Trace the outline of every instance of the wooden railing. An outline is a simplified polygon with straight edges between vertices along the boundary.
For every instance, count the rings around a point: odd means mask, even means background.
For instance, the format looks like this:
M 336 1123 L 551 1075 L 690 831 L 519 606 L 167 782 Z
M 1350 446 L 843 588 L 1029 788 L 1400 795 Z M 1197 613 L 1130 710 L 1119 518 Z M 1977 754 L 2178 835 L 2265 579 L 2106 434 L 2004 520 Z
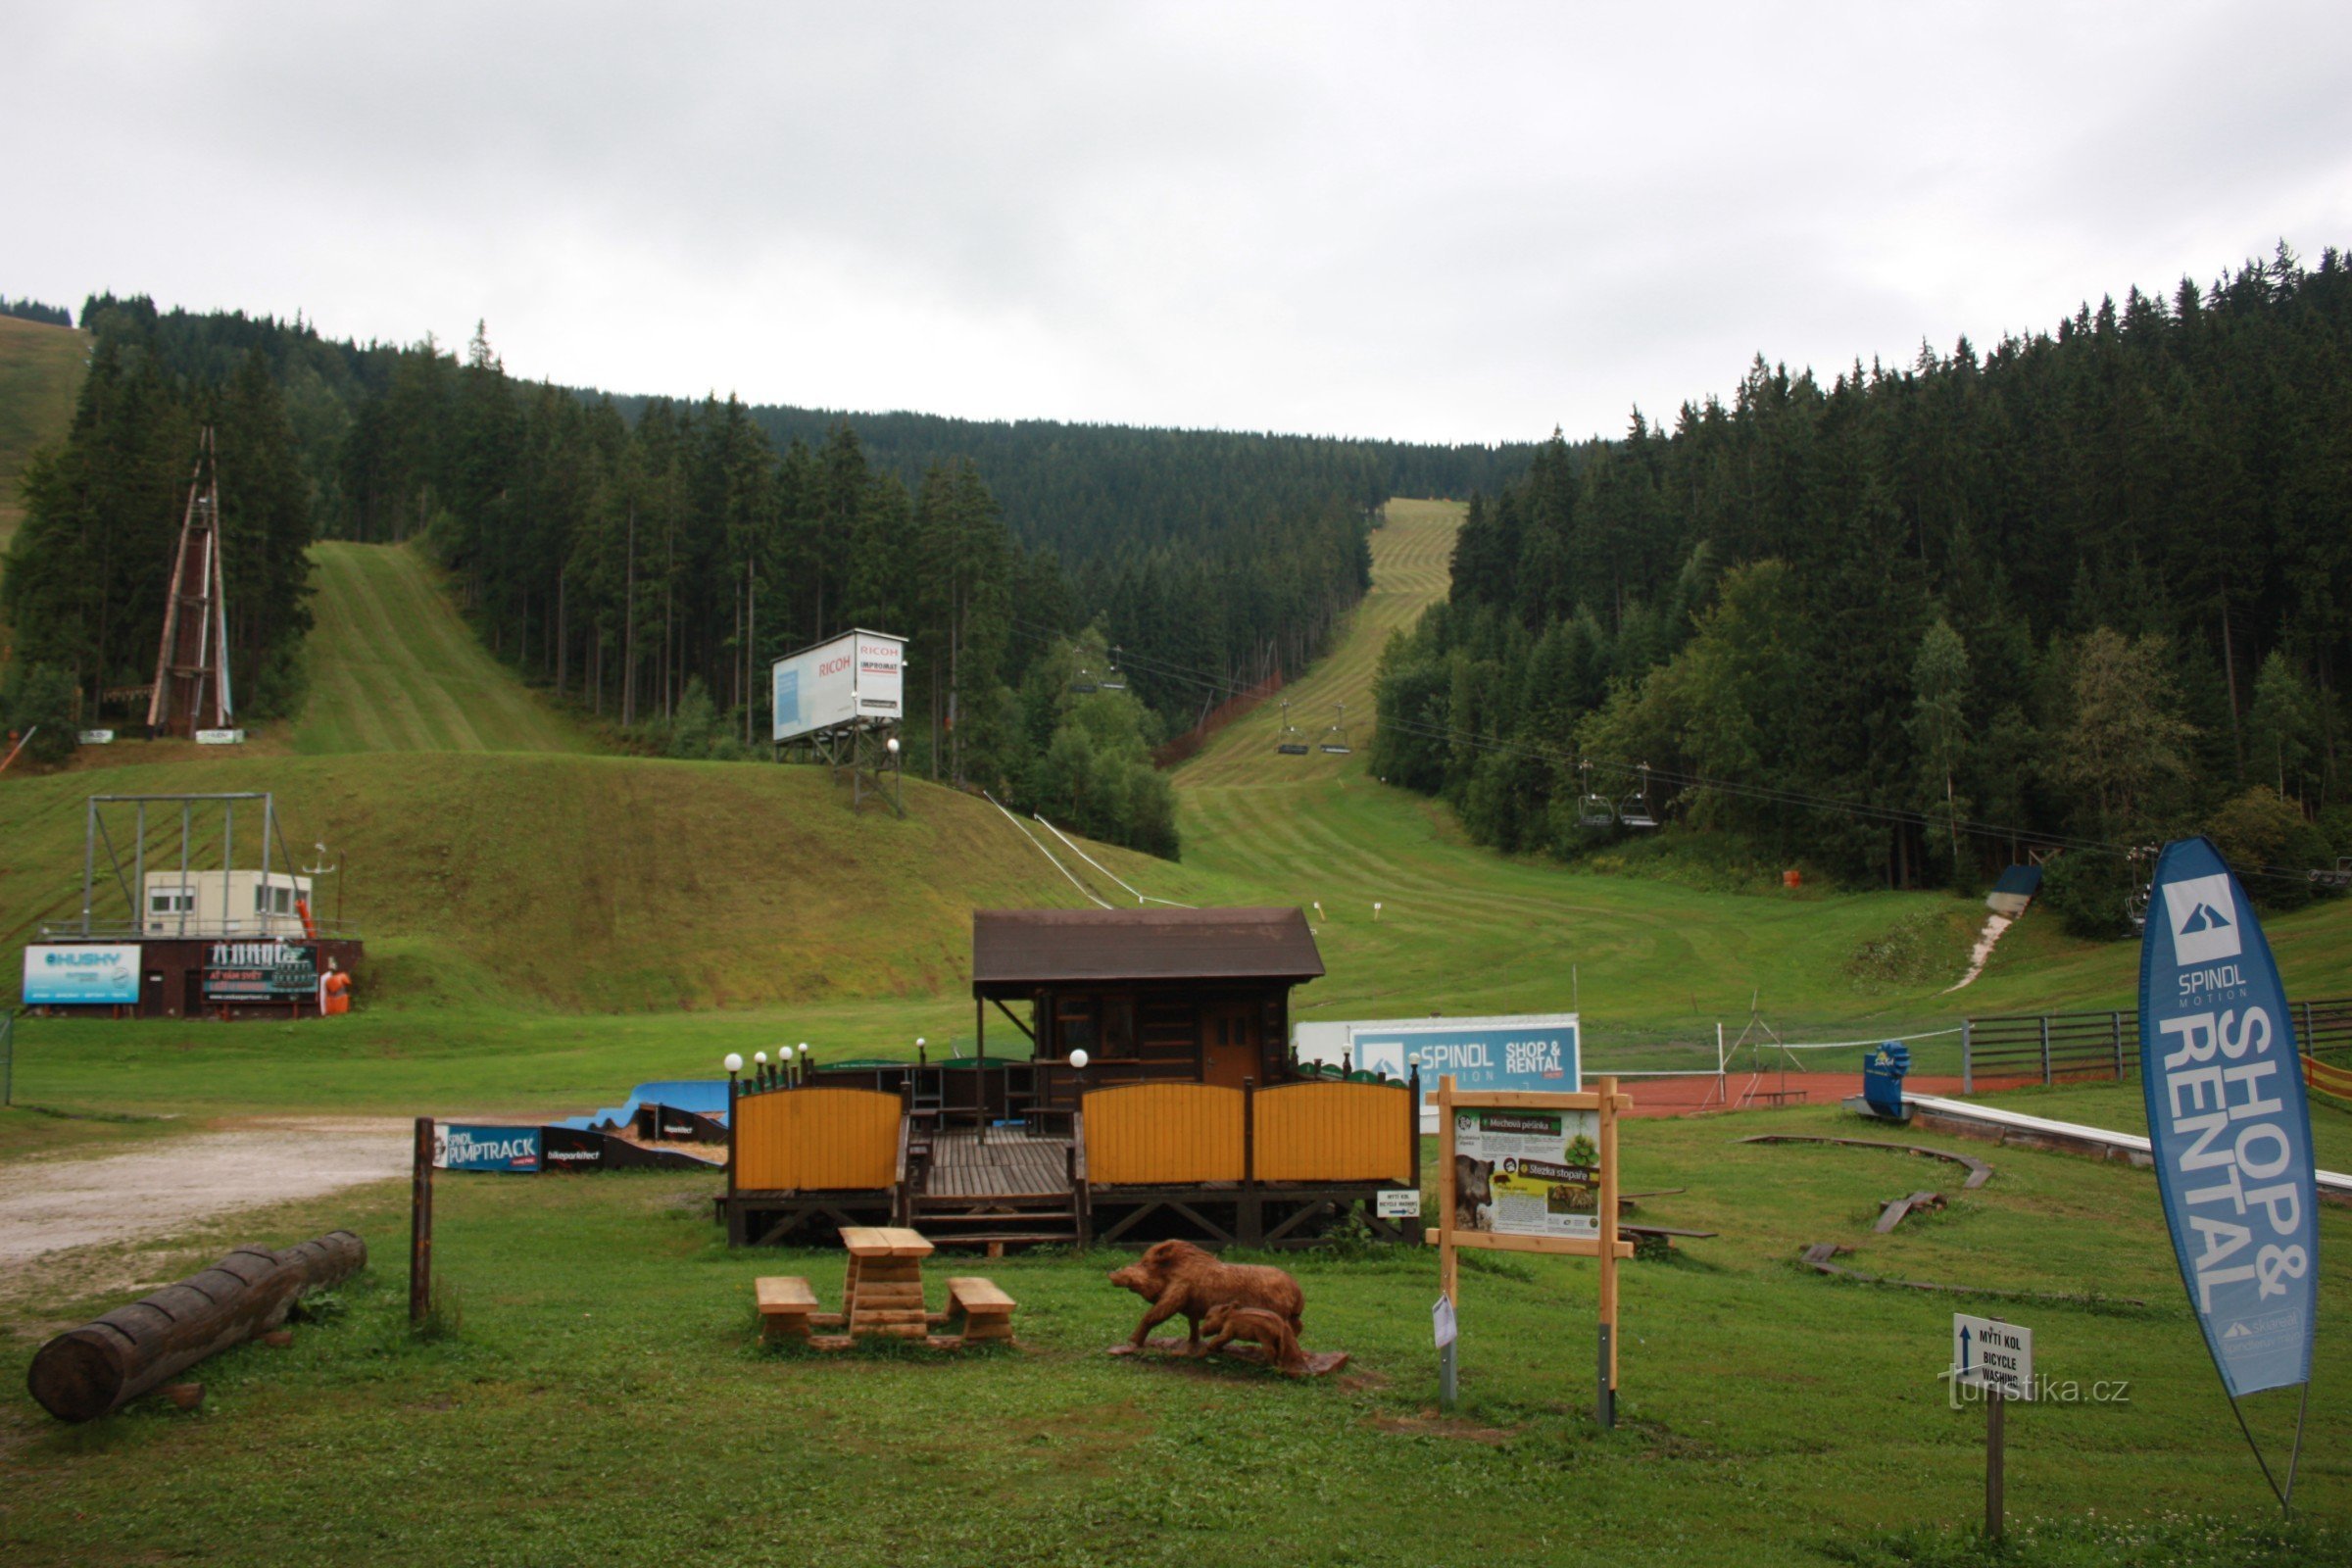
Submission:
M 898 1095 L 859 1089 L 811 1087 L 739 1096 L 733 1105 L 733 1188 L 745 1191 L 869 1191 L 893 1189 L 898 1183 L 904 1100 Z
M 1174 1186 L 1219 1184 L 1413 1183 L 1419 1135 L 1412 1090 L 1405 1084 L 1315 1082 L 1239 1091 L 1209 1085 L 1155 1083 L 1090 1091 L 1083 1099 L 1086 1152 L 1090 1181 L 1097 1186 Z

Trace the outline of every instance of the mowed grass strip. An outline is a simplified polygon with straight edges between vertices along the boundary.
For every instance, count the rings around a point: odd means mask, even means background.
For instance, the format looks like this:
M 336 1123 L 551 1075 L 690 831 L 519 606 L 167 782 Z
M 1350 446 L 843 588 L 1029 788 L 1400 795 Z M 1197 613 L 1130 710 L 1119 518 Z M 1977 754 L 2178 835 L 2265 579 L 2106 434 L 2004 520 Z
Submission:
M 1991 1158 L 1994 1182 L 1881 1239 L 1868 1230 L 1885 1196 L 1938 1182 L 1921 1162 L 1863 1151 L 1739 1144 L 1751 1131 L 1837 1132 L 1848 1124 L 1818 1108 L 1630 1126 L 1623 1147 L 1629 1188 L 1687 1190 L 1643 1201 L 1642 1218 L 1722 1234 L 1622 1270 L 1620 1428 L 1592 1423 L 1595 1275 L 1589 1261 L 1471 1254 L 1462 1266 L 1461 1411 L 1438 1414 L 1428 1306 L 1438 1288 L 1433 1249 L 1279 1257 L 1305 1289 L 1305 1346 L 1353 1353 L 1346 1375 L 1300 1383 L 1231 1364 L 1154 1366 L 1103 1353 L 1134 1326 L 1141 1303 L 1104 1281 L 1119 1252 L 936 1261 L 924 1273 L 936 1307 L 948 1273 L 983 1272 L 1015 1298 L 1020 1349 L 955 1355 L 887 1348 L 837 1355 L 757 1346 L 752 1279 L 797 1273 L 834 1302 L 845 1271 L 838 1251 L 726 1250 L 710 1219 L 710 1177 L 444 1177 L 437 1183 L 435 1266 L 461 1323 L 454 1337 L 418 1343 L 404 1327 L 405 1193 L 395 1184 L 273 1211 L 140 1256 L 145 1278 L 174 1279 L 241 1241 L 281 1244 L 348 1224 L 369 1240 L 373 1268 L 339 1293 L 340 1318 L 297 1327 L 291 1348 L 245 1346 L 198 1368 L 208 1402 L 192 1416 L 153 1399 L 82 1428 L 61 1428 L 21 1394 L 0 1404 L 1 1531 L 12 1563 L 132 1563 L 167 1551 L 220 1562 L 736 1563 L 786 1558 L 847 1565 L 1561 1562 L 1803 1564 L 1918 1560 L 1917 1537 L 1948 1537 L 1932 1562 L 1979 1562 L 1964 1530 L 1982 1511 L 1984 1412 L 1950 1405 L 1942 1380 L 1955 1306 L 2030 1323 L 2039 1371 L 2112 1396 L 2015 1407 L 2008 1418 L 2009 1563 L 2343 1562 L 2352 1515 L 2352 1401 L 2314 1399 L 2292 1530 L 2281 1538 L 2184 1304 L 2150 1177 L 2123 1166 L 1925 1137 Z M 119 1301 L 48 1267 L 7 1301 L 19 1377 L 46 1326 L 72 1324 Z M 1794 1266 L 1801 1245 L 1849 1244 L 1852 1265 L 1891 1276 L 2053 1293 L 2030 1304 L 1838 1283 Z M 2352 1305 L 2352 1232 L 2337 1208 L 2321 1214 L 2324 1312 Z M 2352 1340 L 2322 1335 L 2316 1373 L 2322 1390 L 2352 1379 Z M 2287 1440 L 2291 1395 L 2247 1401 L 2266 1445 Z
M 455 610 L 430 566 L 410 547 L 322 542 L 313 548 L 316 624 L 311 638 L 312 693 L 292 737 L 296 751 L 313 755 L 388 751 L 592 752 L 596 743 L 585 729 L 530 691 L 485 650 Z
M 24 516 L 19 483 L 25 463 L 37 448 L 65 439 L 86 368 L 89 339 L 82 331 L 0 316 L 0 552 L 5 552 Z

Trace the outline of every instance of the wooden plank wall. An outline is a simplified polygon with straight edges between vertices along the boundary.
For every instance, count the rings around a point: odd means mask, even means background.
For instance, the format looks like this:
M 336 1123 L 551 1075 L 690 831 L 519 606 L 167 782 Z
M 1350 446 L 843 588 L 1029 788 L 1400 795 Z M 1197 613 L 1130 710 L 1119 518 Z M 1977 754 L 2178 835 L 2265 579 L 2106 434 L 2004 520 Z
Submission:
M 1243 1181 L 1245 1173 L 1242 1092 L 1194 1083 L 1148 1083 L 1091 1092 L 1084 1098 L 1090 1182 L 1106 1185 L 1160 1185 Z
M 806 1088 L 744 1096 L 735 1102 L 737 1188 L 750 1191 L 888 1189 L 894 1187 L 902 1105 L 900 1096 L 859 1089 Z
M 1411 1150 L 1407 1143 L 1407 1091 L 1394 1085 L 1334 1083 L 1290 1084 L 1258 1091 L 1254 1100 L 1254 1179 L 1271 1183 L 1388 1181 L 1410 1186 L 1412 1179 Z

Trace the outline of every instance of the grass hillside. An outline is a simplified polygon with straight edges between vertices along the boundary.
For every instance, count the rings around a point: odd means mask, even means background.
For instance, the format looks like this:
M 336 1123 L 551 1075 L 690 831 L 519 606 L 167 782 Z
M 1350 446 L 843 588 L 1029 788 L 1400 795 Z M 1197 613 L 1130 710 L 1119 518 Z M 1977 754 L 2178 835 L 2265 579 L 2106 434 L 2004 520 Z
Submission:
M 588 752 L 595 744 L 581 727 L 525 687 L 489 654 L 456 611 L 428 564 L 410 547 L 321 541 L 312 549 L 315 625 L 310 638 L 311 693 L 291 737 L 295 751 L 315 755 L 362 752 Z
M 108 769 L 102 783 L 113 794 L 271 789 L 285 814 L 287 845 L 306 862 L 323 839 L 344 884 L 320 887 L 320 912 L 359 924 L 369 944 L 368 987 L 385 1000 L 624 1012 L 872 998 L 960 990 L 968 978 L 969 912 L 974 906 L 1076 906 L 1082 899 L 987 802 L 910 780 L 904 821 L 869 807 L 857 815 L 823 769 L 561 756 L 416 754 L 351 759 L 284 757 Z M 0 961 L 7 964 L 43 919 L 66 919 L 78 906 L 88 771 L 0 782 Z M 1141 886 L 1199 893 L 1200 881 L 1126 853 L 1091 846 L 1089 852 Z M 154 823 L 150 855 L 160 853 L 165 827 Z
M 1785 1026 L 1890 1033 L 1954 1025 L 1963 1012 L 2130 1006 L 2136 980 L 2136 946 L 2073 942 L 2046 916 L 2030 917 L 2008 936 L 1983 978 L 1959 995 L 1943 993 L 1959 977 L 1983 906 L 1937 894 L 1834 894 L 1811 888 L 1749 894 L 1704 892 L 1654 880 L 1575 871 L 1545 860 L 1506 858 L 1469 844 L 1446 807 L 1374 780 L 1366 757 L 1375 725 L 1371 687 L 1381 643 L 1447 590 L 1451 542 L 1464 509 L 1453 503 L 1396 501 L 1373 540 L 1374 587 L 1331 656 L 1289 689 L 1293 719 L 1314 742 L 1337 703 L 1346 702 L 1355 755 L 1278 756 L 1279 707 L 1270 703 L 1226 729 L 1176 774 L 1188 864 L 1276 900 L 1324 906 L 1318 933 L 1332 976 L 1299 994 L 1302 1017 L 1565 1009 L 1579 997 L 1598 1038 L 1710 1037 L 1715 1018 L 1739 1028 L 1755 997 L 1767 1018 Z M 2307 996 L 2352 994 L 2352 906 L 2340 903 L 2271 923 L 2287 983 Z
M 64 439 L 86 368 L 88 336 L 77 330 L 0 316 L 0 552 L 6 549 L 24 515 L 18 484 L 25 461 L 37 447 Z

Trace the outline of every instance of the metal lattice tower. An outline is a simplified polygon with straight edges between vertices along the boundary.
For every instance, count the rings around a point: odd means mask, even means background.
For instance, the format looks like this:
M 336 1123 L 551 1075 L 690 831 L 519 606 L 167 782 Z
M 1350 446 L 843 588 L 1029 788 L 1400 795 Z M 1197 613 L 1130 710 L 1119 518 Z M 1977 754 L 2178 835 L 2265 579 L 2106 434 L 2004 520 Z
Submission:
M 192 736 L 198 729 L 227 729 L 234 719 L 229 677 L 217 468 L 212 428 L 204 429 L 192 477 L 169 593 L 147 720 L 150 732 Z

